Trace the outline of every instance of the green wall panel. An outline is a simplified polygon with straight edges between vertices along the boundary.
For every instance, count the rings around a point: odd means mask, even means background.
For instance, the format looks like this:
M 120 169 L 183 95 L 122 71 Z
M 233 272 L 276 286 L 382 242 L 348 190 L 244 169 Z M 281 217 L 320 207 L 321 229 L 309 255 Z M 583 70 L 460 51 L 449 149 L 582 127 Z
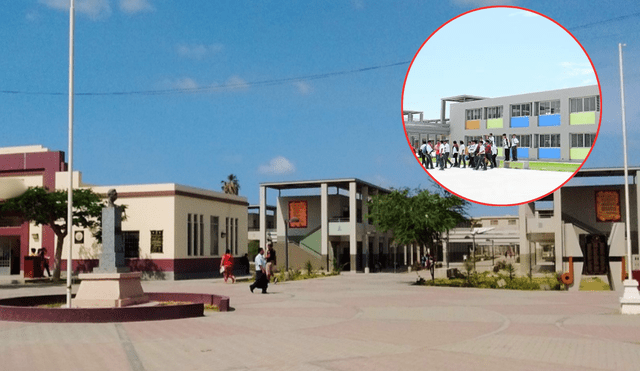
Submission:
M 487 129 L 496 128 L 503 128 L 503 119 L 501 118 L 497 119 L 491 119 L 487 120 Z
M 586 158 L 591 148 L 571 148 L 570 151 L 570 159 L 578 159 L 582 160 Z
M 578 125 L 591 124 L 595 124 L 595 112 L 581 112 L 577 113 L 571 113 L 570 116 L 570 125 Z

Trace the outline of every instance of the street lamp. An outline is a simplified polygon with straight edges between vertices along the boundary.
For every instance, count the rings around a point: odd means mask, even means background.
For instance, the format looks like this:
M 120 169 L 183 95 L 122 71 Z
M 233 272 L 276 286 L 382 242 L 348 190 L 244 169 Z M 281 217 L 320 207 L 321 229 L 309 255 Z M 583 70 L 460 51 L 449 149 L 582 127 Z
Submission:
M 290 270 L 289 269 L 289 258 L 288 237 L 288 227 L 290 222 L 294 223 L 299 221 L 300 220 L 296 217 L 293 218 L 284 220 L 285 224 L 285 263 L 286 271 Z
M 473 256 L 474 272 L 476 271 L 475 252 L 476 247 L 475 240 L 475 235 L 478 234 L 484 234 L 484 233 L 489 231 L 495 229 L 494 227 L 489 227 L 491 228 L 472 228 L 471 233 L 471 237 L 468 235 L 463 238 L 468 239 L 472 238 L 473 240 Z

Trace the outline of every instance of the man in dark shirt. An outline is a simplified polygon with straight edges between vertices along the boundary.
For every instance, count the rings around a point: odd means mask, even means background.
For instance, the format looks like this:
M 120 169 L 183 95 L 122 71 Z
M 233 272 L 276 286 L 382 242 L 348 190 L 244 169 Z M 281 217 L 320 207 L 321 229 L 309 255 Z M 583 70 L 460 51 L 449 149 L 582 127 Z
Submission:
M 270 281 L 272 276 L 274 276 L 275 268 L 277 264 L 276 257 L 276 252 L 273 247 L 273 243 L 269 242 L 266 255 L 266 259 L 267 265 L 266 263 L 267 280 Z M 274 283 L 276 283 L 276 285 L 278 280 L 276 276 L 274 279 Z

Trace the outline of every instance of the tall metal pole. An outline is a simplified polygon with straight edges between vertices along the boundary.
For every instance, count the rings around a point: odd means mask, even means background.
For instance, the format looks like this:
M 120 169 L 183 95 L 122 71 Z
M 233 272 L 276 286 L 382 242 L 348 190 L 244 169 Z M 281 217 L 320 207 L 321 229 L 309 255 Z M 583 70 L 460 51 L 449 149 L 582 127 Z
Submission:
M 68 164 L 68 189 L 67 228 L 68 250 L 67 263 L 67 280 L 66 302 L 67 308 L 71 308 L 72 265 L 73 224 L 73 122 L 74 84 L 73 82 L 74 72 L 74 0 L 70 0 L 70 17 L 69 40 L 69 92 L 68 115 L 68 151 L 69 155 Z
M 627 243 L 627 271 L 629 275 L 629 280 L 632 280 L 632 257 L 631 244 L 630 221 L 629 190 L 628 173 L 627 150 L 626 127 L 625 109 L 624 86 L 623 68 L 622 51 L 622 47 L 627 45 L 625 44 L 619 43 L 619 64 L 620 70 L 621 92 L 621 111 L 622 123 L 623 145 L 624 171 L 625 193 L 625 211 L 626 215 L 625 219 Z
M 285 224 L 285 268 L 288 273 L 289 270 L 289 257 L 288 238 L 288 229 L 289 219 L 286 219 L 284 220 Z

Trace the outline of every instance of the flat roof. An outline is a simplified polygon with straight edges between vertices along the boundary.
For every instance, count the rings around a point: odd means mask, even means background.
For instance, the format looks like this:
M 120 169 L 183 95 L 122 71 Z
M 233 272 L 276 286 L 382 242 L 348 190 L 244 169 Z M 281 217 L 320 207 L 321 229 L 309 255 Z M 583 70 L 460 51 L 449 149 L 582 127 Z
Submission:
M 441 98 L 441 100 L 445 101 L 456 102 L 461 102 L 472 101 L 488 99 L 490 98 L 485 97 L 469 95 L 456 95 L 458 96 L 454 96 L 445 98 Z
M 284 189 L 295 189 L 316 188 L 320 188 L 322 184 L 326 183 L 330 187 L 339 187 L 337 188 L 348 190 L 350 182 L 356 182 L 357 187 L 366 186 L 384 193 L 392 193 L 389 189 L 375 185 L 357 178 L 341 178 L 337 179 L 313 180 L 299 181 L 277 182 L 270 182 L 260 183 L 260 185 L 269 188 L 281 190 Z
M 624 167 L 611 167 L 609 168 L 581 168 L 573 177 L 605 177 L 620 176 L 624 176 Z M 639 171 L 640 171 L 640 167 L 636 166 L 628 167 L 628 174 L 633 175 Z

